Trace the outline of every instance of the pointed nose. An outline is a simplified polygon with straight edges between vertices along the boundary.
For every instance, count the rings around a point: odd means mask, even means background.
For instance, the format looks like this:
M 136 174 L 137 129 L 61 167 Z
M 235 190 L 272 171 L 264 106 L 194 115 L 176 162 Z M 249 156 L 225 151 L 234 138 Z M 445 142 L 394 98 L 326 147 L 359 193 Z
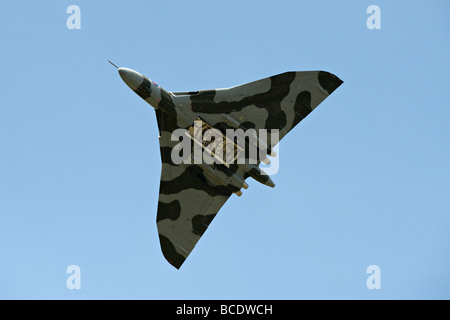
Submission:
M 125 83 L 133 90 L 137 90 L 144 80 L 144 77 L 139 73 L 131 69 L 127 68 L 119 68 L 118 71 L 120 76 Z

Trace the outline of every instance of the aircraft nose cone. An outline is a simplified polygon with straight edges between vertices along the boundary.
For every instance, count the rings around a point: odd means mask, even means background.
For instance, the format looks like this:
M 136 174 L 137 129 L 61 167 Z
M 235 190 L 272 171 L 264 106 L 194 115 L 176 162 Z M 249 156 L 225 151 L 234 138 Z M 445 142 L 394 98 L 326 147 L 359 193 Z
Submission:
M 142 75 L 139 73 L 131 69 L 125 68 L 119 68 L 118 70 L 119 74 L 122 79 L 132 90 L 136 90 L 142 83 L 144 79 Z

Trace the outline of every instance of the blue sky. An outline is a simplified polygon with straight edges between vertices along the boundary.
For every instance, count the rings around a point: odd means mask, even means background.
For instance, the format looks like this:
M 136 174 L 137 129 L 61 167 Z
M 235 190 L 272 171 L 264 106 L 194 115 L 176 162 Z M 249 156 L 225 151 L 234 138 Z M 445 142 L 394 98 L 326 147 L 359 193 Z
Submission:
M 4 3 L 0 12 L 1 63 L 0 98 L 0 299 L 450 299 L 450 148 L 450 94 L 448 76 L 450 72 L 449 2 L 445 0 L 419 1 L 155 1 L 29 1 Z M 108 60 L 143 73 L 169 91 L 180 91 L 229 87 L 287 71 L 326 70 L 339 76 L 345 82 L 280 143 L 280 172 L 272 178 L 276 184 L 275 190 L 251 180 L 242 197 L 231 196 L 180 271 L 168 265 L 160 251 L 155 222 L 161 167 L 154 110 L 125 86 Z M 73 3 L 81 8 L 81 30 L 68 30 L 66 8 Z M 374 4 L 381 8 L 381 30 L 368 30 L 366 7 Z M 381 290 L 369 290 L 366 285 L 368 265 L 379 265 L 381 272 Z M 81 270 L 81 290 L 67 290 L 67 266 L 78 265 Z

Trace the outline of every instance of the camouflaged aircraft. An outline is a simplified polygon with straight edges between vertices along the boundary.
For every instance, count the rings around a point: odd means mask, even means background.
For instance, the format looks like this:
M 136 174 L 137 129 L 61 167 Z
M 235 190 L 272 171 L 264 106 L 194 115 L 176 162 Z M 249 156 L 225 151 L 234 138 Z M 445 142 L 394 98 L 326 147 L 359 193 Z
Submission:
M 230 88 L 184 92 L 170 92 L 136 71 L 126 68 L 119 68 L 112 63 L 116 67 L 122 80 L 138 95 L 155 109 L 157 121 L 162 165 L 158 207 L 156 219 L 162 253 L 170 264 L 179 269 L 223 205 L 233 193 L 239 195 L 249 186 L 245 181 L 249 176 L 261 183 L 271 187 L 275 186 L 272 180 L 259 166 L 260 162 L 268 163 L 267 155 L 275 156 L 273 148 L 279 141 L 337 88 L 344 82 L 331 73 L 322 71 L 288 72 Z M 264 142 L 257 136 L 258 160 L 256 164 L 246 163 L 242 164 L 234 163 L 227 165 L 215 162 L 211 164 L 189 162 L 173 163 L 173 152 L 180 141 L 172 138 L 172 133 L 176 130 L 182 128 L 191 133 L 195 121 L 201 121 L 205 128 L 215 128 L 224 134 L 229 129 L 253 130 L 253 134 L 259 135 L 260 129 L 268 130 L 267 138 Z M 277 136 L 277 140 L 272 136 L 275 129 Z M 192 141 L 196 139 L 191 135 Z

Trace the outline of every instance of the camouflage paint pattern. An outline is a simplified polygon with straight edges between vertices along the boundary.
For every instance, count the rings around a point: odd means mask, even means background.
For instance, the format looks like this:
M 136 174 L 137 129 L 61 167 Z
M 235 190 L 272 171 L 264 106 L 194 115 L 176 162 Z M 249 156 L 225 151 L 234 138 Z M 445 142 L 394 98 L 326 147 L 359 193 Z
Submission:
M 343 83 L 339 78 L 332 74 L 324 71 L 288 72 L 242 85 L 225 89 L 205 90 L 193 92 L 168 92 L 147 78 L 137 73 L 132 75 L 134 80 L 130 84 L 130 69 L 120 68 L 119 72 L 122 78 L 139 96 L 155 108 L 160 137 L 159 136 L 162 165 L 159 198 L 157 214 L 157 224 L 161 248 L 165 258 L 176 268 L 180 268 L 227 199 L 234 193 L 241 195 L 240 189 L 248 187 L 244 180 L 251 176 L 260 182 L 273 187 L 273 183 L 268 176 L 261 173 L 258 165 L 247 165 L 231 164 L 228 168 L 220 164 L 173 164 L 171 157 L 172 149 L 180 142 L 171 140 L 172 132 L 179 128 L 187 129 L 199 118 L 225 134 L 226 128 L 257 129 L 278 130 L 280 140 L 335 90 Z M 273 140 L 268 130 L 268 140 L 266 154 L 274 147 Z

